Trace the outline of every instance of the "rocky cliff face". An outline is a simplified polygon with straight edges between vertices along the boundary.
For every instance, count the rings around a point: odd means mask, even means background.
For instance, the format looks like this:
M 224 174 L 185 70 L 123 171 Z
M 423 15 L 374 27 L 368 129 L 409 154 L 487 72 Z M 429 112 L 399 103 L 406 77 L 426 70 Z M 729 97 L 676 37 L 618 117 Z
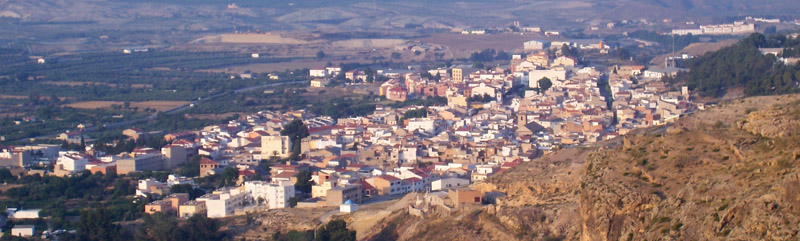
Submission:
M 583 240 L 587 241 L 624 240 L 797 240 L 800 236 L 800 123 L 800 95 L 759 97 L 733 101 L 682 119 L 673 125 L 642 130 L 618 140 L 611 141 L 592 149 L 566 149 L 521 165 L 490 178 L 488 182 L 472 185 L 476 190 L 504 192 L 508 195 L 499 205 L 461 211 L 451 216 L 426 220 L 404 217 L 406 221 L 413 220 L 414 229 L 403 229 L 407 233 L 397 236 L 403 240 L 455 238 L 466 240 Z
M 800 107 L 797 96 L 761 97 L 737 101 L 691 116 L 665 129 L 650 130 L 625 138 L 624 145 L 594 152 L 588 159 L 586 175 L 582 179 L 580 202 L 582 240 L 717 240 L 722 239 L 745 240 L 793 240 L 798 238 L 800 215 L 800 200 L 797 195 L 800 185 L 800 170 L 797 166 L 800 143 L 798 122 Z
M 541 238 L 577 239 L 580 232 L 579 226 L 575 225 L 579 214 L 578 191 L 580 187 L 579 181 L 585 170 L 583 161 L 591 151 L 583 149 L 568 149 L 516 167 L 492 178 L 489 182 L 474 185 L 475 189 L 486 191 L 499 191 L 508 195 L 495 207 L 490 207 L 488 214 L 493 216 L 500 226 L 505 228 L 515 237 L 521 240 L 527 240 Z

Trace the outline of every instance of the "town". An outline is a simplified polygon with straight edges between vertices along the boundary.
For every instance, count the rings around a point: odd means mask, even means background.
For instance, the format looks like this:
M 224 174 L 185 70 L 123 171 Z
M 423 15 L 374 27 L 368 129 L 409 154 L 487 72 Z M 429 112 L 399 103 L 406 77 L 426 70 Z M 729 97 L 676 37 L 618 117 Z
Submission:
M 182 218 L 202 215 L 212 218 L 230 217 L 260 210 L 295 208 L 337 207 L 340 213 L 357 212 L 359 205 L 395 199 L 414 192 L 445 200 L 454 208 L 462 204 L 487 203 L 503 197 L 502 193 L 482 193 L 465 187 L 559 149 L 584 146 L 621 136 L 639 128 L 664 125 L 705 106 L 701 103 L 694 103 L 686 86 L 669 88 L 661 79 L 686 70 L 673 67 L 630 65 L 599 66 L 582 63 L 569 51 L 584 50 L 607 52 L 610 48 L 602 42 L 553 42 L 534 40 L 523 44 L 524 53 L 511 55 L 506 65 L 486 68 L 464 65 L 427 69 L 416 66 L 398 70 L 382 69 L 373 73 L 387 80 L 377 85 L 377 94 L 389 100 L 435 99 L 446 100 L 446 105 L 414 105 L 398 108 L 378 106 L 372 114 L 337 118 L 317 115 L 306 110 L 264 111 L 241 116 L 226 123 L 173 133 L 149 132 L 134 128 L 125 129 L 121 133 L 133 141 L 163 136 L 164 147 L 159 148 L 141 147 L 115 155 L 107 155 L 93 147 L 91 136 L 78 129 L 60 134 L 57 138 L 66 143 L 85 146 L 85 150 L 65 151 L 57 144 L 4 147 L 0 156 L 3 166 L 19 168 L 54 164 L 53 170 L 30 169 L 29 174 L 64 176 L 77 175 L 83 172 L 123 175 L 136 173 L 174 170 L 190 165 L 199 170 L 196 176 L 182 176 L 173 171 L 164 181 L 153 177 L 138 180 L 136 195 L 154 200 L 143 207 L 147 214 L 162 212 Z M 358 70 L 343 71 L 338 67 L 310 69 L 309 91 L 323 90 L 334 83 L 336 76 L 344 75 L 347 85 L 359 85 L 373 74 Z M 229 174 L 235 177 L 233 181 L 199 196 L 172 192 L 176 185 L 198 186 L 194 179 Z

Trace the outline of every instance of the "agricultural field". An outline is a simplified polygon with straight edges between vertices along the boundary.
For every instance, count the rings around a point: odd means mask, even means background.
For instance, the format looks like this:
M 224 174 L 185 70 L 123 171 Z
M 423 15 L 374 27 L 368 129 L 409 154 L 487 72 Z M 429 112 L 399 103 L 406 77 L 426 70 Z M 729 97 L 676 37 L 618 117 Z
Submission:
M 414 40 L 432 44 L 446 46 L 453 52 L 464 52 L 468 53 L 474 51 L 479 51 L 490 48 L 498 50 L 509 51 L 522 49 L 524 42 L 537 39 L 545 39 L 541 34 L 527 33 L 509 33 L 499 34 L 477 35 L 463 35 L 459 33 L 442 33 L 438 34 L 434 34 Z M 554 39 L 550 38 L 546 40 L 552 41 Z
M 38 64 L 23 52 L 3 48 L 1 61 L 4 67 L 0 69 L 0 111 L 1 115 L 0 134 L 6 140 L 19 140 L 23 138 L 50 136 L 68 129 L 74 129 L 78 123 L 97 127 L 117 123 L 132 123 L 142 118 L 176 108 L 207 97 L 228 95 L 236 90 L 279 82 L 260 74 L 251 79 L 243 79 L 224 73 L 211 73 L 198 71 L 204 69 L 249 64 L 279 62 L 289 60 L 284 58 L 252 58 L 248 53 L 218 51 L 214 52 L 176 51 L 154 49 L 149 51 L 126 54 L 119 52 L 97 52 L 57 54 L 41 57 L 47 59 L 46 64 Z M 208 122 L 192 120 L 180 116 L 181 120 L 164 117 L 154 118 L 155 123 L 146 124 L 169 130 L 173 128 L 194 127 Z M 293 81 L 306 79 L 307 72 L 299 71 L 279 73 L 282 81 Z
M 159 112 L 173 109 L 191 103 L 188 101 L 145 101 L 141 102 L 128 102 L 129 107 L 139 110 L 144 110 L 151 109 Z M 86 101 L 82 102 L 78 102 L 67 104 L 65 106 L 78 109 L 114 109 L 114 107 L 121 108 L 125 106 L 125 102 L 115 101 Z

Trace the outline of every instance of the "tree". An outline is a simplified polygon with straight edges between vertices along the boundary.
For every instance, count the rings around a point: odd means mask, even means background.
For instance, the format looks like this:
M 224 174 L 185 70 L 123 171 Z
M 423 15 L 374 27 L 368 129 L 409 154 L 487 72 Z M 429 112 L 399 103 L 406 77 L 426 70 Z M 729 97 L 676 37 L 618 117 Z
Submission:
M 474 102 L 487 103 L 492 101 L 496 99 L 495 98 L 487 94 L 483 94 L 485 95 L 472 96 L 468 98 L 469 103 L 470 102 Z
M 542 93 L 546 92 L 551 86 L 552 88 L 552 82 L 549 78 L 545 77 L 541 78 L 543 79 L 538 80 L 539 88 L 540 88 Z
M 197 214 L 188 219 L 181 228 L 184 232 L 188 233 L 186 240 L 201 241 L 207 241 L 220 240 L 224 237 L 224 233 L 219 232 L 220 225 L 217 220 L 207 218 L 205 215 Z
M 347 228 L 347 223 L 341 219 L 337 219 L 328 222 L 325 226 L 317 230 L 315 241 L 356 241 L 356 231 L 352 231 Z
M 723 96 L 729 87 L 744 87 L 744 93 L 749 96 L 756 95 L 781 94 L 797 92 L 798 89 L 795 84 L 796 78 L 787 78 L 800 72 L 800 66 L 779 64 L 776 56 L 769 54 L 765 55 L 760 52 L 758 48 L 781 48 L 785 50 L 800 49 L 800 42 L 795 38 L 787 38 L 781 35 L 775 35 L 765 36 L 758 33 L 754 33 L 736 44 L 685 62 L 690 72 L 679 73 L 677 77 L 668 81 L 675 83 L 685 82 L 689 88 L 703 96 Z M 786 71 L 794 74 L 786 75 Z M 787 50 L 784 55 L 792 52 Z
M 297 197 L 292 197 L 288 200 L 289 202 L 289 207 L 293 208 L 296 207 L 298 202 L 299 202 L 299 198 Z
M 222 181 L 224 186 L 232 186 L 236 185 L 236 182 L 239 176 L 239 174 L 238 169 L 237 169 L 233 167 L 227 167 L 223 172 L 221 175 Z
M 313 231 L 303 231 L 291 230 L 284 234 L 280 233 L 279 231 L 275 233 L 273 233 L 272 238 L 273 241 L 309 241 L 314 239 L 313 235 Z
M 300 145 L 303 138 L 309 136 L 308 128 L 302 121 L 298 119 L 294 119 L 289 123 L 285 125 L 281 131 L 281 135 L 289 137 L 292 143 L 292 159 L 298 160 L 301 150 Z
M 200 175 L 200 161 L 203 156 L 201 155 L 197 155 L 192 157 L 189 161 L 181 165 L 180 169 L 178 173 L 183 176 L 190 177 L 195 177 Z
M 169 215 L 162 212 L 158 212 L 151 215 L 145 215 L 143 219 L 143 224 L 137 231 L 135 235 L 135 240 L 140 241 L 138 240 L 144 241 L 148 240 L 157 241 L 185 240 L 185 234 L 181 233 L 178 228 L 177 220 Z
M 295 188 L 299 191 L 304 192 L 302 193 L 307 193 L 311 192 L 311 186 L 315 183 L 310 179 L 312 179 L 311 174 L 310 172 L 306 170 L 302 170 L 296 174 L 297 180 L 295 184 Z
M 17 179 L 17 177 L 12 174 L 9 169 L 5 168 L 1 168 L 0 171 L 0 182 L 7 183 L 12 183 L 16 181 Z
M 175 217 L 161 212 L 151 215 L 147 215 L 143 218 L 144 222 L 135 235 L 135 240 L 148 240 L 191 241 L 204 241 L 221 240 L 225 235 L 219 232 L 220 224 L 215 220 L 209 219 L 204 215 L 195 215 L 191 217 L 184 223 L 179 225 Z
M 317 52 L 316 55 L 317 58 L 320 59 L 324 58 L 327 55 L 321 50 Z
M 189 194 L 189 198 L 192 200 L 196 198 L 205 194 L 205 191 L 204 191 L 200 189 L 196 189 L 190 184 L 176 184 L 178 185 L 173 185 L 170 189 L 170 193 L 185 193 Z
M 113 240 L 122 240 L 125 236 L 120 234 L 120 229 L 118 225 L 113 224 L 114 218 L 112 214 L 106 209 L 96 209 L 81 213 L 77 226 L 78 237 L 82 240 L 98 241 Z
M 135 193 L 135 189 L 130 183 L 128 180 L 120 179 L 116 179 L 114 185 L 114 191 L 112 195 L 113 197 L 117 197 L 131 195 Z

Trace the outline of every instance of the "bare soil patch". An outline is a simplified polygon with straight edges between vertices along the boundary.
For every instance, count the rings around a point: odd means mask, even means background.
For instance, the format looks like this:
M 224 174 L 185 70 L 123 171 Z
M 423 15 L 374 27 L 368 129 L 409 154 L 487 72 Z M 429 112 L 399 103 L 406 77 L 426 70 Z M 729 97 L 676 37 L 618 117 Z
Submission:
M 269 44 L 306 44 L 310 42 L 297 39 L 282 36 L 281 34 L 269 33 L 246 33 L 244 34 L 226 34 L 207 36 L 191 41 L 194 43 L 235 43 L 239 44 L 246 43 Z
M 526 33 L 524 35 L 507 33 L 499 34 L 473 35 L 463 35 L 459 33 L 443 33 L 441 34 L 435 34 L 424 38 L 414 39 L 422 42 L 446 46 L 455 52 L 462 51 L 477 51 L 489 48 L 500 50 L 509 51 L 522 48 L 524 42 L 537 39 L 544 39 L 544 37 L 538 34 Z
M 716 51 L 721 49 L 733 45 L 739 41 L 736 39 L 729 39 L 725 40 L 722 40 L 718 42 L 704 43 L 694 43 L 675 53 L 677 55 L 688 54 L 694 56 L 701 56 L 709 52 Z M 651 59 L 651 64 L 662 66 L 664 65 L 665 58 L 672 54 L 663 54 L 665 55 L 656 56 L 652 61 Z
M 141 102 L 130 102 L 130 106 L 137 108 L 141 110 L 148 108 L 154 109 L 158 111 L 163 111 L 175 108 L 190 103 L 187 101 L 145 101 Z M 120 101 L 86 101 L 82 102 L 79 102 L 67 104 L 66 106 L 74 108 L 83 109 L 103 109 L 110 108 L 114 105 L 124 105 L 124 102 Z

